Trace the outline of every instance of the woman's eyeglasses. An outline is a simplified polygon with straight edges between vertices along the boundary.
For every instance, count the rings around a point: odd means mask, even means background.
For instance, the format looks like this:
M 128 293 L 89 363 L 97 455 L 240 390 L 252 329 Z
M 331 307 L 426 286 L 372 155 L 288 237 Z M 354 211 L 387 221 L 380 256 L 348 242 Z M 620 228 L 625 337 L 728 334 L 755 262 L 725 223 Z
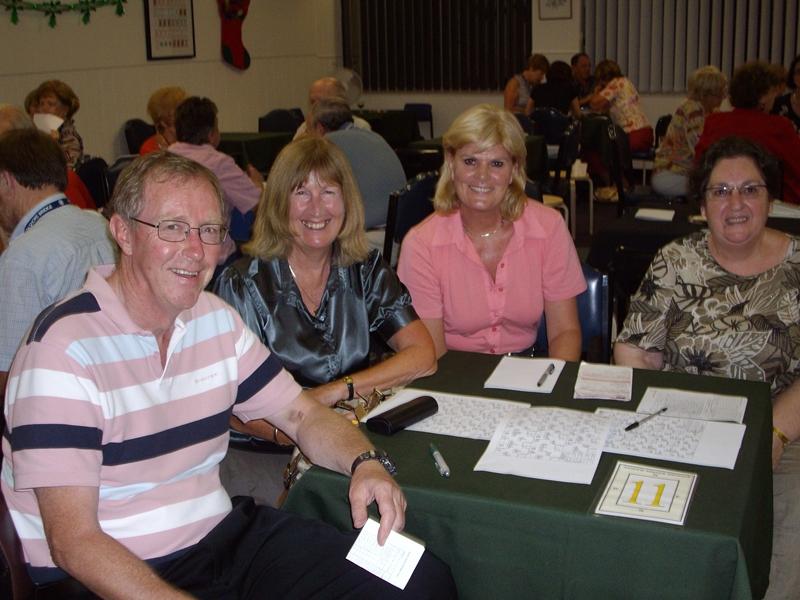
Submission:
M 705 189 L 705 195 L 707 199 L 722 200 L 728 200 L 733 196 L 734 192 L 738 192 L 741 198 L 748 200 L 761 199 L 767 195 L 767 184 L 746 183 L 738 186 L 725 184 L 710 186 Z

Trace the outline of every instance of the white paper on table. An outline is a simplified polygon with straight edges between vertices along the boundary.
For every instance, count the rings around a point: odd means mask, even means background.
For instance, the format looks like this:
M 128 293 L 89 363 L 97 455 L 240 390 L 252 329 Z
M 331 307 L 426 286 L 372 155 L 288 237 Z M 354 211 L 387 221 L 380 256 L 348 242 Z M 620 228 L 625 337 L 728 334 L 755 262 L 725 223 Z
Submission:
M 668 388 L 649 387 L 645 392 L 636 412 L 648 414 L 656 412 L 667 406 L 666 416 L 715 421 L 742 423 L 747 403 L 747 397 L 709 393 L 692 392 L 684 390 Z
M 671 209 L 641 208 L 635 212 L 635 218 L 641 220 L 671 222 L 673 219 L 675 211 Z
M 57 131 L 64 121 L 64 120 L 56 115 L 45 113 L 35 113 L 33 116 L 33 121 L 37 128 L 38 129 L 46 133 L 50 133 L 52 131 Z
M 596 414 L 608 419 L 609 429 L 604 451 L 620 454 L 652 458 L 692 464 L 733 469 L 737 458 L 745 430 L 743 424 L 670 417 L 665 415 L 659 415 L 644 422 L 636 429 L 625 431 L 625 427 L 638 419 L 642 415 L 626 411 L 598 408 Z
M 589 398 L 627 401 L 631 399 L 632 388 L 633 370 L 629 367 L 581 362 L 576 380 L 573 397 L 577 399 Z
M 486 471 L 563 482 L 590 484 L 592 480 L 608 434 L 608 421 L 589 412 L 551 407 L 533 407 L 503 421 L 497 429 L 486 450 L 473 470 Z
M 377 540 L 379 523 L 373 519 L 369 518 L 345 558 L 391 584 L 401 589 L 405 588 L 425 549 L 424 545 L 396 531 L 391 531 L 384 545 L 380 546 Z
M 484 388 L 495 388 L 538 393 L 551 393 L 565 364 L 564 360 L 545 358 L 528 358 L 504 356 L 484 384 Z M 553 372 L 547 376 L 541 386 L 536 385 L 551 364 L 554 368 Z
M 407 430 L 485 440 L 490 439 L 500 421 L 510 414 L 529 409 L 529 404 L 481 397 L 456 395 L 413 388 L 405 388 L 381 404 L 367 415 L 367 420 L 388 410 L 418 397 L 427 395 L 435 398 L 438 405 L 437 413 L 408 427 Z

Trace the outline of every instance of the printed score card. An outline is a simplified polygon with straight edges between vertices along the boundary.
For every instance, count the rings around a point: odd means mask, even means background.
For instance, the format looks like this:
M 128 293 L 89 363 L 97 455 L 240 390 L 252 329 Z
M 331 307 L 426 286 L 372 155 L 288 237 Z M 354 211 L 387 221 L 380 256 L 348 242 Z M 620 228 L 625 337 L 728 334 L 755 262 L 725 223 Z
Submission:
M 678 471 L 640 464 L 618 461 L 595 509 L 594 513 L 629 518 L 656 521 L 679 525 L 683 525 L 697 480 L 697 473 Z

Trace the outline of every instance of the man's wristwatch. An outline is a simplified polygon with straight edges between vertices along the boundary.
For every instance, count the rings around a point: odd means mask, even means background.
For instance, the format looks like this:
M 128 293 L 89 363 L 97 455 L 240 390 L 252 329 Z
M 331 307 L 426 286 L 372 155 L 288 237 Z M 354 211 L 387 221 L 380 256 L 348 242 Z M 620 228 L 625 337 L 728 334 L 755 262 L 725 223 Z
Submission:
M 383 466 L 390 475 L 394 476 L 397 471 L 396 465 L 394 463 L 385 451 L 377 449 L 365 452 L 356 457 L 351 466 L 351 475 L 355 472 L 356 468 L 362 463 L 369 460 L 376 460 Z

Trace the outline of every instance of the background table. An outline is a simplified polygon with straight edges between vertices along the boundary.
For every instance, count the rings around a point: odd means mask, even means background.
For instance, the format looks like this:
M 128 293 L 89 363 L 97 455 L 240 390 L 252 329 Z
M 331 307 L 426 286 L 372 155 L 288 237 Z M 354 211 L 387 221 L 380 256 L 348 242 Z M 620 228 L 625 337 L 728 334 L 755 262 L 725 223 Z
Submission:
M 770 562 L 772 525 L 771 408 L 768 385 L 760 383 L 636 370 L 631 403 L 571 399 L 578 364 L 568 363 L 551 395 L 528 394 L 501 390 L 483 390 L 482 385 L 495 366 L 499 357 L 449 351 L 440 361 L 436 375 L 419 381 L 417 386 L 460 394 L 487 395 L 532 403 L 592 410 L 599 406 L 634 410 L 648 384 L 747 396 L 746 431 L 734 471 L 604 453 L 591 485 L 568 484 L 472 470 L 488 442 L 405 431 L 390 437 L 369 434 L 375 444 L 387 450 L 398 464 L 397 482 L 404 488 L 408 501 L 406 531 L 425 540 L 429 549 L 450 564 L 462 598 L 743 598 L 760 597 L 766 588 Z M 696 489 L 684 526 L 594 515 L 593 509 L 614 465 L 620 459 L 699 473 Z M 352 529 L 347 498 L 348 478 L 315 466 L 293 487 L 284 508 L 307 516 L 325 519 L 342 529 Z M 435 440 L 453 472 L 449 480 L 439 476 L 428 453 L 428 443 Z

